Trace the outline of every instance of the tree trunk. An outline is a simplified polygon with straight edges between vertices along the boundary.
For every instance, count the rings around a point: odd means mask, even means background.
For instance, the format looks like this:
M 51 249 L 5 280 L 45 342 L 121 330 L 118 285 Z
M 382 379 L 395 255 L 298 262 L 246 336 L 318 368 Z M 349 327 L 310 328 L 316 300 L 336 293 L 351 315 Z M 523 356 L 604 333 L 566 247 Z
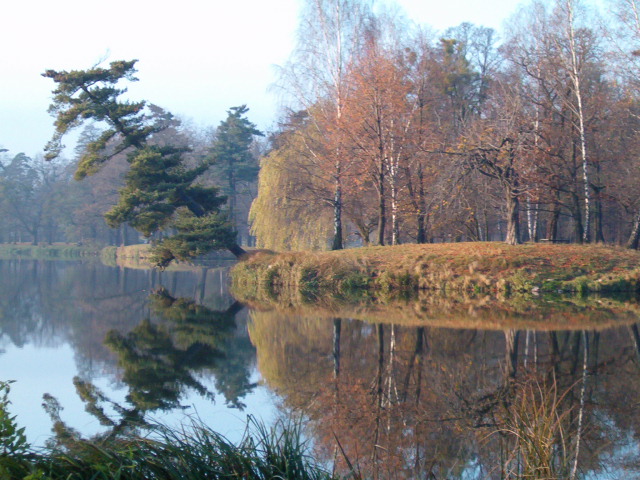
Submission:
M 640 362 L 640 331 L 638 327 L 638 324 L 633 324 L 630 328 L 630 333 L 634 346 L 638 361 Z
M 394 183 L 391 187 L 391 198 L 392 220 L 392 245 L 397 245 L 400 243 L 399 238 L 400 233 L 398 213 L 398 200 L 397 195 L 398 193 Z
M 374 433 L 372 453 L 372 462 L 375 467 L 378 462 L 378 448 L 380 432 L 380 424 L 382 411 L 383 397 L 383 383 L 384 361 L 384 325 L 380 323 L 377 327 L 378 353 L 375 394 L 376 402 L 375 428 Z
M 236 185 L 233 167 L 231 163 L 231 159 L 229 159 L 228 166 L 228 170 L 229 174 L 228 179 L 229 194 L 228 197 L 229 217 L 229 221 L 235 230 L 236 227 L 235 222 L 236 196 Z
M 518 343 L 520 332 L 519 330 L 506 330 L 504 331 L 506 347 L 505 348 L 505 356 L 507 365 L 506 368 L 506 375 L 511 378 L 515 378 L 517 370 L 518 348 Z
M 408 367 L 403 384 L 402 394 L 400 398 L 403 403 L 407 401 L 410 382 L 414 369 L 421 367 L 421 360 L 424 348 L 425 327 L 418 327 L 416 330 L 415 346 L 411 357 L 408 363 Z M 417 381 L 416 389 L 421 388 L 420 387 Z
M 342 189 L 340 175 L 340 166 L 336 164 L 337 173 L 335 181 L 334 204 L 333 202 L 334 212 L 334 236 L 331 250 L 340 250 L 344 248 L 343 243 L 342 218 Z
M 341 324 L 342 320 L 339 318 L 334 318 L 333 323 L 333 349 L 334 371 L 334 379 L 338 380 L 340 373 L 340 356 L 341 334 Z
M 507 224 L 507 230 L 505 242 L 510 245 L 516 245 L 520 243 L 519 209 L 519 197 L 514 193 L 513 188 L 507 188 L 506 191 Z
M 602 191 L 605 187 L 602 183 L 601 174 L 601 162 L 594 162 L 595 173 L 594 177 L 595 177 L 594 183 L 598 185 L 592 185 L 594 193 L 594 216 L 595 238 L 595 243 L 605 243 L 604 233 Z
M 635 219 L 632 231 L 630 236 L 626 244 L 626 247 L 632 249 L 638 249 L 640 242 L 640 209 L 639 209 Z
M 418 187 L 416 192 L 413 185 L 411 169 L 407 166 L 405 167 L 409 197 L 413 206 L 416 220 L 417 232 L 416 242 L 419 244 L 427 243 L 427 234 L 426 229 L 427 217 L 426 198 L 424 184 L 424 176 L 422 164 L 418 162 L 417 171 Z
M 576 478 L 583 429 L 583 421 L 585 408 L 586 392 L 586 384 L 588 367 L 589 351 L 589 344 L 588 333 L 583 330 L 582 334 L 584 346 L 583 351 L 582 378 L 581 384 L 578 415 L 577 430 L 575 437 L 575 450 L 570 478 L 572 480 Z
M 426 220 L 426 216 L 423 212 L 419 211 L 417 214 L 417 238 L 416 240 L 418 244 L 422 244 L 427 243 Z
M 121 225 L 122 231 L 122 245 L 125 246 L 129 245 L 130 244 L 128 236 L 128 230 L 126 222 Z
M 353 223 L 356 229 L 362 240 L 364 246 L 370 246 L 370 236 L 372 229 L 371 224 L 364 221 L 360 219 L 354 219 Z
M 385 244 L 386 216 L 386 210 L 384 182 L 384 174 L 380 172 L 379 179 L 378 191 L 379 195 L 379 206 L 378 210 L 379 218 L 378 222 L 377 241 L 377 245 L 381 246 Z
M 574 223 L 574 232 L 576 239 L 578 243 L 584 243 L 584 230 L 582 222 L 582 218 L 580 205 L 580 201 L 578 196 L 575 192 L 572 194 L 573 200 L 573 210 L 572 215 Z
M 602 199 L 601 200 L 600 190 L 598 189 L 596 193 L 594 209 L 594 216 L 595 238 L 595 243 L 605 243 L 603 224 Z
M 226 247 L 236 258 L 238 258 L 247 253 L 247 252 L 243 249 L 236 243 L 234 243 Z
M 529 241 L 534 242 L 538 242 L 538 221 L 539 217 L 538 204 L 532 204 L 531 199 L 529 195 L 527 195 L 527 222 L 529 237 Z
M 558 230 L 558 226 L 560 214 L 560 205 L 557 199 L 553 203 L 551 218 L 549 222 L 547 236 L 550 241 L 554 243 L 557 241 Z
M 200 274 L 198 279 L 198 283 L 196 286 L 196 293 L 195 298 L 197 303 L 204 304 L 206 289 L 206 283 L 208 268 L 200 268 Z

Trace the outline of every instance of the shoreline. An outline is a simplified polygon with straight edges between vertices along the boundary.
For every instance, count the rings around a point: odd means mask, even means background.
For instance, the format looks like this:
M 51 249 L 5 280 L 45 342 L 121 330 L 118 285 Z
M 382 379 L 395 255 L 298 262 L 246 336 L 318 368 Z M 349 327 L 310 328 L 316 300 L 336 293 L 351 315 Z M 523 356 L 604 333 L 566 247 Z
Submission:
M 358 291 L 381 292 L 404 292 L 431 291 L 502 295 L 509 295 L 513 293 L 553 294 L 574 293 L 638 293 L 640 289 L 640 252 L 619 247 L 597 245 L 531 244 L 512 246 L 496 242 L 439 244 L 413 244 L 379 247 L 367 247 L 325 252 L 291 252 L 281 253 L 257 252 L 233 267 L 231 275 L 234 288 L 253 288 L 273 293 L 280 289 L 289 289 L 307 297 L 336 296 L 349 296 Z

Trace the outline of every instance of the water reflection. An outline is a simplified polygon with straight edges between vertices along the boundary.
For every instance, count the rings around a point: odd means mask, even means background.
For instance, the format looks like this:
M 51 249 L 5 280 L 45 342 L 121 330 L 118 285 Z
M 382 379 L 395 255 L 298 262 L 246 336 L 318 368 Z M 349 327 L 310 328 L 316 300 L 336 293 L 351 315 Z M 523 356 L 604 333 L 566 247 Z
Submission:
M 164 272 L 111 268 L 94 263 L 64 262 L 0 261 L 0 276 L 4 293 L 0 300 L 0 340 L 8 351 L 49 347 L 51 364 L 58 363 L 57 355 L 66 351 L 66 344 L 72 347 L 76 365 L 74 370 L 61 372 L 67 379 L 66 389 L 76 395 L 85 410 L 101 428 L 86 429 L 87 417 L 78 423 L 77 409 L 60 414 L 63 408 L 69 408 L 69 395 L 56 392 L 46 400 L 47 412 L 54 421 L 54 430 L 61 438 L 65 435 L 127 433 L 129 426 L 140 427 L 149 415 L 163 419 L 166 413 L 179 412 L 203 399 L 242 412 L 250 396 L 256 397 L 249 413 L 256 414 L 256 400 L 265 396 L 256 392 L 255 348 L 250 343 L 246 328 L 247 311 L 228 294 L 227 269 L 202 268 L 184 272 Z M 22 365 L 4 363 L 5 379 L 17 379 L 16 392 L 38 374 Z M 17 402 L 21 422 L 28 424 L 27 432 L 43 430 L 30 424 L 36 419 L 43 424 L 41 416 Z M 32 391 L 37 410 L 44 391 Z M 0 355 L 0 362 L 14 356 Z M 236 415 L 240 424 L 244 415 Z M 262 409 L 268 411 L 271 405 L 267 404 Z
M 104 344 L 117 355 L 117 363 L 122 373 L 120 378 L 128 390 L 125 404 L 116 403 L 89 381 L 73 378 L 77 394 L 85 404 L 85 410 L 108 429 L 100 434 L 100 438 L 112 438 L 122 434 L 127 435 L 147 426 L 147 413 L 186 408 L 182 403 L 190 390 L 214 402 L 216 394 L 200 379 L 208 374 L 221 379 L 226 371 L 235 370 L 234 374 L 215 384 L 224 395 L 227 404 L 240 409 L 246 407 L 240 400 L 258 385 L 250 381 L 250 368 L 253 351 L 248 341 L 234 341 L 236 326 L 235 316 L 243 309 L 237 301 L 223 311 L 216 311 L 201 305 L 190 299 L 173 297 L 165 287 L 159 287 L 150 296 L 150 310 L 159 318 L 154 322 L 147 318 L 126 334 L 114 330 L 108 331 Z M 56 398 L 45 394 L 45 407 L 54 424 L 55 443 L 65 445 L 77 441 L 82 434 L 67 426 L 60 416 L 61 407 Z M 117 415 L 107 415 L 107 407 Z
M 180 400 L 186 389 L 192 389 L 202 396 L 214 399 L 214 394 L 196 377 L 206 371 L 213 373 L 217 378 L 228 377 L 217 383 L 225 397 L 226 402 L 238 408 L 243 408 L 241 399 L 257 385 L 250 381 L 250 363 L 253 351 L 248 342 L 234 341 L 236 326 L 235 317 L 243 308 L 237 301 L 223 311 L 216 311 L 201 305 L 190 299 L 172 297 L 166 288 L 162 287 L 152 293 L 150 297 L 151 310 L 162 319 L 154 324 L 148 317 L 126 334 L 113 329 L 106 335 L 105 344 L 118 356 L 118 365 L 122 370 L 122 380 L 129 388 L 127 401 L 141 410 L 165 410 L 180 407 Z M 231 360 L 233 364 L 221 367 L 224 373 L 235 369 L 234 376 L 220 375 L 217 369 Z
M 302 318 L 271 311 L 252 312 L 250 335 L 257 348 L 259 368 L 270 386 L 283 396 L 286 407 L 307 413 L 318 453 L 344 473 L 355 467 L 368 478 L 570 478 L 592 476 L 599 478 L 629 478 L 639 475 L 637 398 L 640 388 L 637 341 L 638 325 L 601 331 L 589 330 L 539 332 L 519 330 L 488 331 L 405 326 L 357 321 L 341 318 Z
M 64 384 L 98 425 L 101 436 L 115 436 L 139 427 L 152 415 L 162 412 L 179 412 L 199 399 L 267 419 L 275 401 L 282 415 L 305 415 L 318 455 L 344 474 L 353 468 L 367 478 L 626 478 L 639 476 L 640 310 L 635 300 L 603 298 L 470 298 L 423 296 L 411 299 L 367 298 L 356 305 L 337 298 L 311 304 L 306 299 L 273 297 L 252 301 L 251 314 L 228 294 L 224 269 L 198 269 L 188 272 L 162 272 L 109 268 L 92 263 L 0 262 L 3 294 L 0 298 L 0 340 L 7 353 L 0 354 L 2 363 L 17 349 L 71 346 L 76 365 Z M 74 423 L 78 410 L 68 411 L 70 400 L 53 391 L 45 402 L 60 441 L 97 432 Z M 15 401 L 27 413 L 18 420 L 43 424 L 48 432 L 51 422 L 35 419 L 43 391 L 31 391 L 35 405 Z M 8 379 L 17 379 L 15 392 L 36 373 L 25 370 L 22 379 L 12 375 L 21 365 L 3 364 Z M 204 421 L 217 428 L 218 413 L 206 415 L 199 411 Z M 51 349 L 50 364 L 57 364 L 55 349 Z M 279 397 L 267 394 L 265 386 Z

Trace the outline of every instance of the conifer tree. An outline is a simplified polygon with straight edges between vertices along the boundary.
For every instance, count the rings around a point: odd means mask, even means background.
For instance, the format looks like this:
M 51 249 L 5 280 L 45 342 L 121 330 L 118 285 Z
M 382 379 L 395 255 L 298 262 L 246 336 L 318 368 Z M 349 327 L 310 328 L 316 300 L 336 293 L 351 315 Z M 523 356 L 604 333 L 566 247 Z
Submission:
M 227 112 L 229 116 L 221 122 L 216 132 L 216 138 L 211 149 L 211 154 L 214 164 L 213 169 L 219 176 L 223 191 L 228 197 L 229 214 L 232 225 L 235 219 L 236 199 L 239 182 L 251 182 L 257 179 L 259 168 L 258 162 L 250 150 L 254 136 L 264 136 L 244 115 L 250 110 L 245 105 L 230 108 Z
M 199 185 L 196 179 L 210 167 L 206 162 L 194 168 L 186 167 L 183 156 L 189 149 L 168 145 L 155 145 L 150 141 L 154 135 L 166 128 L 172 122 L 163 116 L 151 117 L 145 113 L 145 102 L 122 101 L 121 96 L 127 89 L 117 87 L 122 80 L 137 81 L 135 66 L 136 60 L 111 62 L 109 68 L 94 67 L 88 70 L 60 71 L 48 70 L 43 75 L 58 84 L 49 110 L 55 117 L 55 134 L 45 148 L 48 160 L 57 157 L 64 147 L 61 140 L 69 131 L 89 121 L 94 121 L 107 126 L 106 130 L 96 139 L 88 143 L 75 172 L 75 178 L 79 180 L 95 173 L 116 154 L 125 153 L 130 167 L 125 179 L 125 185 L 120 192 L 118 204 L 104 216 L 107 222 L 112 228 L 127 222 L 146 236 L 163 229 L 172 228 L 177 232 L 154 245 L 154 261 L 158 267 L 165 267 L 174 259 L 187 260 L 215 249 L 228 249 L 237 257 L 245 252 L 235 241 L 235 234 L 226 217 L 220 210 L 227 198 L 219 195 L 216 188 Z

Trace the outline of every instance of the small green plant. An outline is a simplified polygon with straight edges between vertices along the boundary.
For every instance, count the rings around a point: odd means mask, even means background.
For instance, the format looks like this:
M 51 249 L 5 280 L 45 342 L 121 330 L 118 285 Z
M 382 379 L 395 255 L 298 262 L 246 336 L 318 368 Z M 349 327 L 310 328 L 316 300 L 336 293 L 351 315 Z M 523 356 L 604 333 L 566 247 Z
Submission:
M 102 262 L 106 265 L 111 266 L 117 266 L 117 247 L 113 246 L 109 246 L 103 248 L 100 252 L 100 258 Z
M 19 428 L 16 421 L 16 416 L 9 413 L 9 407 L 11 403 L 9 397 L 11 381 L 0 381 L 0 455 L 4 456 L 8 455 L 25 454 L 30 448 L 25 435 L 25 427 Z
M 533 286 L 531 279 L 525 270 L 521 269 L 517 271 L 507 279 L 509 286 L 509 292 L 528 292 L 532 290 Z
M 277 283 L 280 275 L 279 268 L 275 265 L 269 265 L 266 269 L 262 280 L 263 284 L 268 285 L 273 285 Z
M 318 271 L 311 266 L 304 266 L 300 269 L 300 273 L 298 283 L 298 288 L 301 294 L 305 297 L 314 297 L 318 294 L 320 286 L 319 277 Z
M 358 272 L 357 271 L 345 274 L 341 282 L 341 290 L 345 293 L 349 293 L 355 290 L 366 289 L 369 285 L 370 277 L 364 273 Z
M 387 271 L 383 271 L 376 279 L 376 284 L 381 291 L 386 292 L 392 289 L 395 282 L 395 275 Z

